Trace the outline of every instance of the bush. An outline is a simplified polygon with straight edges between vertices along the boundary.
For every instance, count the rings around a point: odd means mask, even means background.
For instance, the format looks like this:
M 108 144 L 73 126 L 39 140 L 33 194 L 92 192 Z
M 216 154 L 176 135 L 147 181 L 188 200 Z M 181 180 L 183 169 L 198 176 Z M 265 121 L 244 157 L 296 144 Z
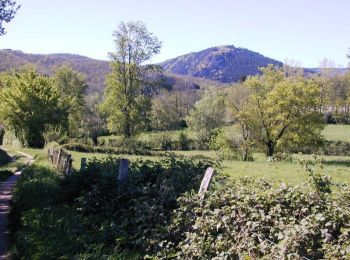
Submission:
M 350 156 L 350 144 L 349 142 L 341 141 L 325 141 L 323 146 L 321 146 L 321 147 L 317 153 L 320 154 L 338 156 Z
M 2 165 L 9 164 L 7 163 L 11 162 L 12 158 L 7 154 L 7 152 L 1 149 L 0 150 L 0 166 Z
M 185 135 L 187 134 L 181 131 L 178 137 L 177 145 L 177 149 L 180 150 L 186 151 L 190 149 L 192 141 L 188 138 L 188 135 Z
M 62 145 L 59 147 L 70 151 L 74 151 L 88 153 L 101 153 L 118 154 L 145 155 L 149 155 L 150 154 L 148 146 L 145 144 L 141 142 L 125 141 L 122 146 L 116 147 L 110 147 L 98 146 L 96 147 L 84 144 L 78 143 L 70 143 Z
M 83 257 L 90 259 L 142 259 L 147 253 L 159 249 L 160 239 L 167 235 L 162 233 L 165 227 L 171 220 L 173 209 L 177 208 L 177 198 L 182 194 L 193 189 L 197 191 L 205 169 L 213 162 L 207 161 L 175 160 L 172 156 L 159 162 L 145 161 L 137 161 L 131 162 L 128 189 L 126 193 L 119 193 L 116 178 L 119 160 L 115 158 L 109 158 L 102 160 L 93 160 L 88 163 L 86 173 L 77 172 L 63 179 L 50 170 L 45 170 L 37 166 L 32 166 L 26 169 L 15 191 L 12 214 L 15 221 L 12 225 L 12 229 L 15 233 L 12 251 L 14 258 L 34 259 L 79 259 Z

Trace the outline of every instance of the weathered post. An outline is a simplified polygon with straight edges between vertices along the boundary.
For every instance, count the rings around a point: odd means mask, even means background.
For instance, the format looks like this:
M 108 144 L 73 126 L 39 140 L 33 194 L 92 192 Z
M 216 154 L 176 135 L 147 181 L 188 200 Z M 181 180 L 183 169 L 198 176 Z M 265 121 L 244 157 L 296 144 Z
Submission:
M 205 195 L 205 193 L 208 189 L 210 182 L 214 172 L 214 169 L 212 167 L 208 167 L 206 171 L 201 183 L 200 190 L 199 188 L 198 195 L 203 199 Z
M 69 154 L 67 154 L 66 157 L 65 166 L 64 164 L 64 169 L 63 169 L 65 174 L 68 175 L 71 173 L 72 161 L 72 156 Z
M 81 158 L 81 165 L 80 170 L 83 172 L 87 171 L 86 170 L 86 162 L 87 162 L 86 158 Z
M 128 169 L 129 163 L 128 159 L 121 159 L 119 165 L 119 173 L 117 178 L 118 186 L 118 191 L 122 193 L 123 193 L 127 190 L 128 174 Z
M 57 161 L 56 167 L 58 168 L 61 160 L 61 157 L 62 149 L 59 149 Z

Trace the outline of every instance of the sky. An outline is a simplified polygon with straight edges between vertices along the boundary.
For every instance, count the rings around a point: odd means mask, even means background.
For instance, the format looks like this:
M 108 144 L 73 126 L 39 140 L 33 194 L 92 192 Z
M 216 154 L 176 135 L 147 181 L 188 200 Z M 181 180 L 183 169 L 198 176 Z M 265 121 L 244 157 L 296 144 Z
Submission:
M 162 0 L 16 0 L 21 6 L 16 16 L 10 23 L 5 25 L 7 32 L 5 36 L 0 37 L 0 49 L 12 49 L 32 53 L 74 53 L 98 59 L 108 59 L 108 52 L 114 51 L 114 46 L 112 34 L 121 21 L 133 21 L 138 20 L 144 22 L 150 32 L 154 33 L 162 42 L 161 53 L 153 58 L 152 62 L 160 62 L 181 55 L 220 45 L 232 45 L 256 51 L 268 57 L 283 61 L 287 59 L 294 61 L 305 67 L 318 67 L 322 59 L 327 58 L 334 61 L 335 65 L 343 67 L 347 66 L 348 61 L 346 55 L 350 46 L 350 0 L 344 0 Z

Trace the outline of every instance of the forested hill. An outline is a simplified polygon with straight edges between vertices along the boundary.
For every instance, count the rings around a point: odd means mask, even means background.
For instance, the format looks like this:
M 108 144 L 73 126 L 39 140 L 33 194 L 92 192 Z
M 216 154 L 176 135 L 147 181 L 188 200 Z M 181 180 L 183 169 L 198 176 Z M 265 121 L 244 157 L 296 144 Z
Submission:
M 173 72 L 174 74 L 187 75 L 228 83 L 238 81 L 247 76 L 251 75 L 255 75 L 259 73 L 259 67 L 264 67 L 271 63 L 279 66 L 283 66 L 282 62 L 266 57 L 256 52 L 241 48 L 237 48 L 232 45 L 227 46 L 222 46 L 210 48 L 202 51 L 191 53 L 172 59 L 166 61 L 161 64 L 165 71 Z
M 80 72 L 86 76 L 86 79 L 89 86 L 89 92 L 102 92 L 104 88 L 104 82 L 106 76 L 110 70 L 108 61 L 98 60 L 78 55 L 70 54 L 50 54 L 46 55 L 40 54 L 28 54 L 21 51 L 7 50 L 0 50 L 0 71 L 10 70 L 14 68 L 18 68 L 26 64 L 35 64 L 39 72 L 47 75 L 51 75 L 53 71 L 57 66 L 65 64 L 71 66 L 75 70 Z
M 89 87 L 87 92 L 91 93 L 96 92 L 103 93 L 105 87 L 104 83 L 107 75 L 110 71 L 110 67 L 108 61 L 94 59 L 83 56 L 72 54 L 49 54 L 45 55 L 41 54 L 28 54 L 21 51 L 10 50 L 0 50 L 0 71 L 7 71 L 12 69 L 21 67 L 27 64 L 34 64 L 40 73 L 47 75 L 51 75 L 57 66 L 65 64 L 70 66 L 75 70 L 85 75 Z M 161 77 L 163 86 L 162 87 L 169 89 L 173 89 L 181 91 L 192 90 L 198 89 L 209 85 L 220 86 L 221 84 L 217 82 L 212 82 L 208 80 L 193 78 L 189 76 L 180 76 L 169 73 L 164 73 L 161 75 L 157 75 L 157 77 Z

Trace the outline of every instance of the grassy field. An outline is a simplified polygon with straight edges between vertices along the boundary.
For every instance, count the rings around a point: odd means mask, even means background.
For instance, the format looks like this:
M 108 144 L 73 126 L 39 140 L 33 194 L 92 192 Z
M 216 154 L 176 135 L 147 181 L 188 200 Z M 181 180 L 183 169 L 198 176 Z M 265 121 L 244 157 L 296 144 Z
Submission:
M 327 125 L 322 133 L 325 139 L 331 141 L 343 141 L 350 142 L 350 125 Z M 157 131 L 142 133 L 138 136 L 138 140 L 153 140 L 160 137 L 158 135 L 164 134 L 168 135 L 173 139 L 177 139 L 181 131 L 186 134 L 191 138 L 196 138 L 196 133 L 188 128 L 183 130 L 163 131 L 161 132 Z M 239 130 L 237 125 L 229 125 L 221 128 L 226 134 L 228 136 L 232 136 L 239 135 Z M 102 136 L 97 139 L 101 140 L 105 140 L 112 139 L 121 140 L 121 136 L 112 135 L 108 136 Z
M 222 161 L 222 172 L 227 175 L 235 179 L 245 176 L 264 177 L 274 180 L 282 181 L 292 184 L 299 184 L 307 180 L 308 176 L 306 171 L 303 166 L 299 163 L 299 159 L 310 159 L 312 156 L 304 155 L 294 155 L 292 161 L 272 162 L 268 162 L 262 154 L 254 154 L 254 162 L 230 161 Z M 314 168 L 332 177 L 333 182 L 338 184 L 345 183 L 350 183 L 350 157 L 330 156 L 319 156 L 318 159 L 323 161 L 322 165 L 323 170 L 319 167 Z M 80 161 L 83 156 L 89 160 L 94 157 L 100 159 L 110 155 L 104 154 L 98 154 L 75 152 L 71 152 L 73 159 L 73 166 L 76 170 L 80 168 Z M 175 154 L 189 157 L 201 155 L 210 158 L 215 159 L 215 153 L 210 151 L 174 151 Z M 20 149 L 23 151 L 37 158 L 46 160 L 46 153 L 44 150 L 36 149 Z M 162 156 L 145 156 L 123 155 L 112 155 L 115 157 L 120 157 L 127 158 L 131 160 L 139 159 L 150 160 L 160 160 Z
M 279 180 L 293 184 L 297 184 L 306 180 L 308 176 L 303 166 L 299 164 L 298 159 L 300 158 L 304 159 L 310 157 L 306 155 L 294 155 L 292 161 L 274 162 L 267 162 L 266 158 L 261 154 L 254 154 L 254 162 L 230 161 L 223 161 L 222 166 L 223 173 L 228 175 L 235 179 L 243 176 L 266 177 L 275 180 Z M 318 169 L 329 175 L 335 183 L 350 183 L 350 157 L 330 156 L 319 156 L 323 161 L 323 169 Z M 323 132 L 325 139 L 336 141 L 350 141 L 350 126 L 344 125 L 327 125 Z M 107 154 L 98 154 L 75 152 L 71 152 L 73 159 L 73 167 L 79 170 L 81 158 L 86 157 L 88 160 L 94 157 L 99 159 L 107 157 Z M 188 157 L 197 156 L 204 156 L 209 158 L 216 159 L 215 152 L 209 151 L 173 151 L 176 155 L 180 155 Z M 32 156 L 46 160 L 46 151 L 38 149 L 20 149 L 22 151 L 32 155 Z M 113 156 L 127 158 L 131 160 L 137 159 L 152 160 L 160 160 L 162 156 L 144 156 L 122 155 L 115 155 Z M 157 138 L 161 132 L 153 132 L 149 133 L 140 134 L 139 138 L 144 140 L 152 138 Z M 236 126 L 227 126 L 222 129 L 229 135 L 237 134 L 238 130 Z M 176 138 L 181 131 L 169 131 L 164 133 Z M 190 130 L 183 131 L 191 137 L 195 136 L 194 132 Z M 18 149 L 7 147 L 10 153 L 15 154 Z M 121 138 L 116 136 L 100 137 L 101 138 Z M 16 167 L 16 163 L 12 163 L 6 167 Z
M 333 141 L 343 141 L 350 142 L 350 125 L 327 125 L 323 131 L 323 134 L 326 140 Z

